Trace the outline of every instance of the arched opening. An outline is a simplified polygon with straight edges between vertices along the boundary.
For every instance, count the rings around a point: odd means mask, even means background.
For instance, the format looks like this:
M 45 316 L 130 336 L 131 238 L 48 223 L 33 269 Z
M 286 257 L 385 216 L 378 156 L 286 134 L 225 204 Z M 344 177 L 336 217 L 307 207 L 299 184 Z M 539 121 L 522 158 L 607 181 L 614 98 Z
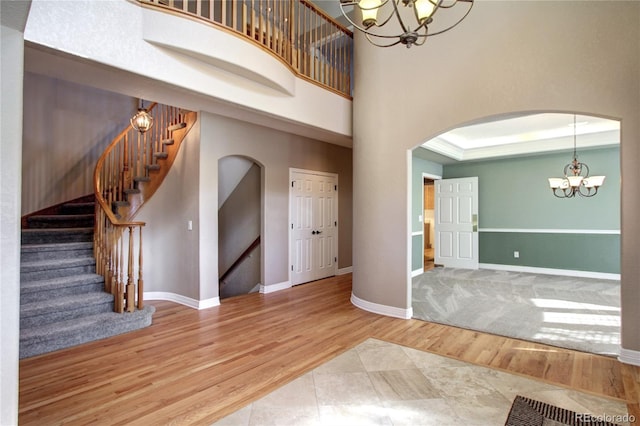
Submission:
M 262 207 L 262 167 L 251 158 L 236 155 L 220 158 L 218 166 L 218 253 L 219 287 L 220 299 L 258 291 L 262 280 L 261 239 Z
M 413 317 L 481 331 L 609 355 L 619 355 L 620 341 L 620 121 L 578 113 L 574 132 L 574 113 L 536 112 L 485 118 L 449 131 L 427 141 L 413 150 L 412 171 L 412 298 Z M 476 176 L 478 180 L 478 209 L 477 226 L 479 271 L 447 267 L 425 272 L 422 257 L 424 234 L 417 235 L 424 224 L 416 223 L 422 216 L 415 214 L 424 208 L 423 191 L 414 187 L 423 185 L 422 174 L 440 172 L 444 182 Z M 590 167 L 590 176 L 605 175 L 605 182 L 592 197 L 577 196 L 566 199 L 555 198 L 547 178 L 563 178 L 564 166 L 573 160 L 574 144 L 578 160 Z M 439 265 L 437 228 L 435 246 L 435 264 Z M 438 199 L 435 195 L 435 226 L 438 227 Z

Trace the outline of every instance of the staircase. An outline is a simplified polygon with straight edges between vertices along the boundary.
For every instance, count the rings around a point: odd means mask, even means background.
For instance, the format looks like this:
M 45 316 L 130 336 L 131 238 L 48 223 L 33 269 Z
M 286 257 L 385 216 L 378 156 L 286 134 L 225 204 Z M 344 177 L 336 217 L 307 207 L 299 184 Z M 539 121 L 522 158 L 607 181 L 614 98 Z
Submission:
M 114 296 L 104 290 L 104 278 L 95 273 L 96 260 L 93 255 L 93 243 L 95 202 L 82 200 L 60 205 L 55 211 L 42 215 L 33 215 L 26 218 L 26 229 L 22 229 L 20 319 L 20 358 L 29 357 L 71 346 L 112 336 L 145 327 L 151 324 L 152 313 L 156 310 L 151 306 L 129 313 L 120 314 L 114 312 Z

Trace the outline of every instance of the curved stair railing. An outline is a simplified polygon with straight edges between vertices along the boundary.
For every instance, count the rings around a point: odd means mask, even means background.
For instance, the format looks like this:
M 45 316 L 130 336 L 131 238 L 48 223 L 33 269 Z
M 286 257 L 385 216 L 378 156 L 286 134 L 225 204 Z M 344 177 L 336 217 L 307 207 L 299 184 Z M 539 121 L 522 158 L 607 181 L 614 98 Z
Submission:
M 351 85 L 353 46 L 353 33 L 348 29 L 308 0 L 137 0 L 140 4 L 180 14 L 206 22 L 256 44 L 281 60 L 295 73 L 302 78 L 345 97 L 351 98 Z
M 144 307 L 143 294 L 144 287 L 143 272 L 142 228 L 146 223 L 132 220 L 147 199 L 151 198 L 169 171 L 185 137 L 197 119 L 197 113 L 153 103 L 148 110 L 154 118 L 154 127 L 142 135 L 130 125 L 116 137 L 98 160 L 94 173 L 94 190 L 96 201 L 96 209 L 94 239 L 94 252 L 96 259 L 96 272 L 104 277 L 106 291 L 114 295 L 114 311 L 121 313 L 125 311 L 130 312 Z

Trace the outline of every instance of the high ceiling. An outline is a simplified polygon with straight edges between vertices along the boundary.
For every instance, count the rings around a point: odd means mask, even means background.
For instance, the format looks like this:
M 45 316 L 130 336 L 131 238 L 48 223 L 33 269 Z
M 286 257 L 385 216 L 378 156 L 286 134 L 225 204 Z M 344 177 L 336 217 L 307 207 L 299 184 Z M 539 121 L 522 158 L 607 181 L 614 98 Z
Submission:
M 571 150 L 574 144 L 574 115 L 558 113 L 539 113 L 537 114 L 523 115 L 468 125 L 451 130 L 423 143 L 422 147 L 435 154 L 431 159 L 445 164 L 460 161 L 479 160 L 498 157 L 506 157 Z M 618 145 L 620 140 L 620 122 L 594 116 L 576 115 L 576 145 L 578 150 L 599 147 Z

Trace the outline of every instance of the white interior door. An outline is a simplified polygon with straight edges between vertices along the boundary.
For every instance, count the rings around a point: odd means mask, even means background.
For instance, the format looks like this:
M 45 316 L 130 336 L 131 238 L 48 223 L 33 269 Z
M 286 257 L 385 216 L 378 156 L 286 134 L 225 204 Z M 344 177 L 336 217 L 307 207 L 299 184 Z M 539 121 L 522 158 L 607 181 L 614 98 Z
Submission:
M 337 264 L 337 179 L 336 175 L 316 174 L 311 172 L 291 171 L 291 180 L 290 209 L 291 234 L 290 247 L 291 269 L 291 284 L 294 285 L 336 275 Z
M 435 264 L 451 267 L 471 269 L 478 269 L 479 262 L 477 225 L 478 209 L 478 177 L 473 177 L 464 178 L 439 180 L 435 182 Z

